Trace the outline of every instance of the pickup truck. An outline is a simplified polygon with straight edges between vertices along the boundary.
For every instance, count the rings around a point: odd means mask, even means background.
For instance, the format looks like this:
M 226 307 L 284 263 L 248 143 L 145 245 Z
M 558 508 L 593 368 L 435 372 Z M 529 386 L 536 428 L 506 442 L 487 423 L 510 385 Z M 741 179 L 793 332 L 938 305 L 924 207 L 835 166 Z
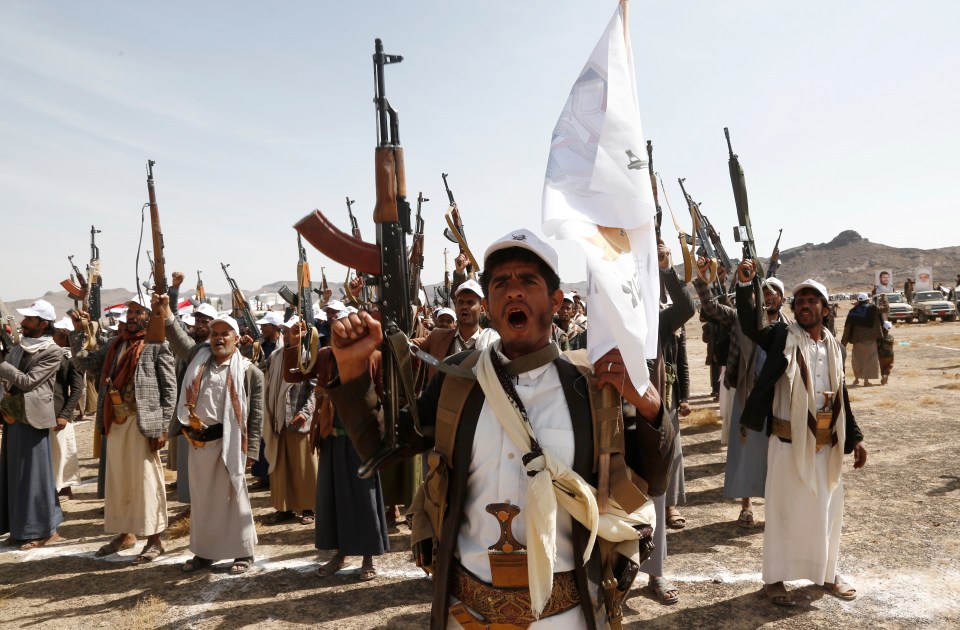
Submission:
M 920 323 L 925 323 L 929 320 L 939 318 L 944 322 L 951 321 L 949 322 L 957 321 L 957 307 L 952 303 L 944 298 L 943 294 L 938 290 L 920 291 L 914 297 L 912 305 L 916 319 Z

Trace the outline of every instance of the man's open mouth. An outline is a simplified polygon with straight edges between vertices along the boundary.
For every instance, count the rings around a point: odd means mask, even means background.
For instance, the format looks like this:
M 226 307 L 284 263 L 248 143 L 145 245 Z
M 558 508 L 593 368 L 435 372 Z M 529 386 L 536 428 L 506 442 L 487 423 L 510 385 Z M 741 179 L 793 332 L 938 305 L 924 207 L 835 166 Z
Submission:
M 524 328 L 528 320 L 528 316 L 526 312 L 520 309 L 509 309 L 507 313 L 507 320 L 508 324 L 511 328 L 518 329 Z

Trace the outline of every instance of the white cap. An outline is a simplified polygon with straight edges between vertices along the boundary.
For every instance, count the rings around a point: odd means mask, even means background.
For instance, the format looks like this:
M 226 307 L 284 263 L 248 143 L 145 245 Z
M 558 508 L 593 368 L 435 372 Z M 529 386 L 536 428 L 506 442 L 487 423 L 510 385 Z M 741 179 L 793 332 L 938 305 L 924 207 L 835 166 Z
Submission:
M 66 316 L 60 320 L 59 320 L 54 323 L 54 328 L 60 329 L 68 331 L 73 331 L 74 327 L 71 318 Z
M 358 309 L 356 307 L 352 306 L 348 306 L 343 310 L 348 314 L 354 314 L 358 313 Z
M 139 294 L 133 296 L 124 302 L 125 305 L 131 304 L 131 303 L 139 305 L 148 311 L 152 310 L 151 309 L 151 303 L 148 297 L 144 295 Z
M 764 280 L 763 285 L 775 290 L 783 297 L 785 292 L 785 288 L 783 282 L 779 279 L 775 277 L 772 277 Z
M 454 294 L 457 297 L 463 290 L 468 290 L 473 292 L 481 298 L 485 297 L 480 284 L 472 279 L 468 279 L 459 285 Z
M 564 301 L 569 301 L 573 304 L 575 302 L 573 293 L 566 293 L 562 296 Z
M 494 252 L 512 247 L 517 247 L 528 250 L 543 260 L 553 272 L 559 275 L 558 266 L 558 256 L 555 250 L 531 231 L 524 229 L 520 229 L 509 233 L 497 240 L 486 249 L 483 259 L 485 268 L 487 260 Z
M 194 316 L 190 314 L 186 314 L 181 317 L 181 321 L 188 326 L 194 326 L 196 322 Z
M 882 323 L 884 329 L 889 330 L 892 328 L 892 323 L 889 321 L 884 321 L 883 324 Z
M 794 296 L 801 290 L 805 288 L 813 289 L 821 295 L 825 301 L 829 302 L 829 295 L 825 286 L 822 284 L 812 279 L 808 279 L 794 287 L 792 292 Z
M 326 321 L 327 319 L 325 311 L 320 307 L 319 303 L 314 303 L 312 308 L 315 321 L 320 322 Z
M 453 310 L 449 308 L 443 307 L 444 308 L 437 309 L 434 314 L 434 319 L 436 320 L 442 315 L 448 315 L 456 321 L 456 314 Z
M 283 318 L 281 313 L 274 311 L 267 311 L 262 318 L 256 321 L 256 324 L 261 325 L 268 324 L 276 326 L 279 326 L 283 324 Z
M 869 298 L 868 294 L 864 292 L 861 292 L 857 294 L 857 298 L 856 298 L 858 302 L 865 302 L 869 300 Z
M 207 303 L 202 303 L 196 307 L 193 312 L 194 315 L 200 314 L 212 318 L 217 318 L 217 311 L 211 304 Z
M 327 304 L 322 307 L 326 310 L 342 311 L 346 309 L 346 307 L 341 301 L 337 300 L 330 300 Z
M 54 307 L 48 302 L 42 299 L 38 299 L 26 308 L 20 309 L 21 308 L 16 309 L 18 313 L 24 316 L 32 316 L 49 321 L 54 321 L 57 319 L 55 313 Z
M 285 322 L 284 322 L 279 325 L 281 328 L 285 328 L 289 329 L 297 325 L 300 321 L 299 315 L 294 314 Z
M 226 323 L 233 329 L 235 333 L 239 335 L 240 333 L 239 327 L 237 321 L 233 317 L 228 314 L 224 314 L 217 317 L 210 322 L 211 328 L 214 323 L 218 322 L 222 322 Z

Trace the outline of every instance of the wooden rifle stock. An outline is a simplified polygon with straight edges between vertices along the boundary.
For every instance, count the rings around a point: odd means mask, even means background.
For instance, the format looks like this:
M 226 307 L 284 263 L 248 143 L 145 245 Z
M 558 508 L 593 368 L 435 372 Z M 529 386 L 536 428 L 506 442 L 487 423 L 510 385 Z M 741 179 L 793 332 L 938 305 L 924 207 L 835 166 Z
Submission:
M 155 162 L 149 159 L 147 164 L 148 174 L 147 182 L 149 199 L 153 248 L 156 255 L 153 266 L 154 286 L 154 291 L 159 294 L 167 293 L 167 288 L 165 276 L 165 267 L 163 235 L 161 230 L 157 200 L 154 186 L 152 168 Z M 146 332 L 146 341 L 150 343 L 163 343 L 165 339 L 165 327 L 163 319 L 158 313 L 151 313 Z M 176 309 L 176 304 L 171 306 Z

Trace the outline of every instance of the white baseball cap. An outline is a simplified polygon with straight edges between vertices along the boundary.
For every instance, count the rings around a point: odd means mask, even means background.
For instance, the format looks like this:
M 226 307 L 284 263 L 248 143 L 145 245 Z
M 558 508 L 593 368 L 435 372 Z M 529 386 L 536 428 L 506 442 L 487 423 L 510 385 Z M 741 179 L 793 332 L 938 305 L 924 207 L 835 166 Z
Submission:
M 48 302 L 39 298 L 26 308 L 16 308 L 17 312 L 24 316 L 33 316 L 45 320 L 53 322 L 57 319 L 55 313 L 54 307 Z
M 868 294 L 864 292 L 859 292 L 861 293 L 858 293 L 856 298 L 858 302 L 865 302 L 869 300 L 869 298 Z
M 279 326 L 283 324 L 283 318 L 281 313 L 274 311 L 267 311 L 262 318 L 256 321 L 256 324 L 261 325 L 268 324 L 276 326 Z
M 196 307 L 193 312 L 193 315 L 201 314 L 211 318 L 217 318 L 217 311 L 211 304 L 207 303 L 202 303 Z
M 194 316 L 190 314 L 186 314 L 181 317 L 181 321 L 188 326 L 195 326 L 195 320 Z
M 434 314 L 434 319 L 437 320 L 442 315 L 448 315 L 456 321 L 456 313 L 451 309 L 446 307 L 442 307 L 444 308 L 437 309 Z
M 285 328 L 289 329 L 297 325 L 300 321 L 299 315 L 294 314 L 285 322 L 284 322 L 279 325 L 281 328 Z
M 151 303 L 149 298 L 144 295 L 138 294 L 133 296 L 124 302 L 125 305 L 131 304 L 131 303 L 139 305 L 146 310 L 149 311 L 151 310 Z
M 468 290 L 473 292 L 481 298 L 485 297 L 480 284 L 472 279 L 468 279 L 459 285 L 454 294 L 456 297 L 463 291 Z
M 573 293 L 565 293 L 563 297 L 564 302 L 565 301 L 569 301 L 573 304 L 575 302 L 574 295 Z
M 485 252 L 483 259 L 485 268 L 487 259 L 495 252 L 504 249 L 515 247 L 527 250 L 542 259 L 555 274 L 559 275 L 558 266 L 558 256 L 555 250 L 531 231 L 524 229 L 509 232 L 489 246 Z
M 211 327 L 214 323 L 218 322 L 222 322 L 226 323 L 233 329 L 235 333 L 239 335 L 240 333 L 239 327 L 237 321 L 233 317 L 228 314 L 223 314 L 213 319 L 210 323 Z
M 772 277 L 764 280 L 763 285 L 775 290 L 783 297 L 785 292 L 785 288 L 783 282 L 779 279 L 775 277 Z
M 801 290 L 805 288 L 813 289 L 821 295 L 825 301 L 829 302 L 829 295 L 825 286 L 822 284 L 812 279 L 807 279 L 794 287 L 792 292 L 794 296 Z
M 330 300 L 327 304 L 323 306 L 324 310 L 345 311 L 346 307 L 341 301 L 337 300 Z
M 54 323 L 54 328 L 60 329 L 68 331 L 73 331 L 74 327 L 71 318 L 66 316 L 60 320 L 59 320 Z

